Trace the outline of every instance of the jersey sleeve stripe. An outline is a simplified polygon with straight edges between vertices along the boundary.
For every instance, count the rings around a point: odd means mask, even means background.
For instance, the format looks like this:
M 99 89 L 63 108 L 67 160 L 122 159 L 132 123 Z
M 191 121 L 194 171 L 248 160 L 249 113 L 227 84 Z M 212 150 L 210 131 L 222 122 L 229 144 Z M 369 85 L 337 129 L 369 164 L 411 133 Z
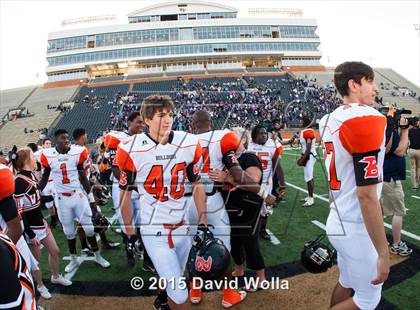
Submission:
M 109 149 L 113 149 L 116 150 L 121 141 L 116 137 L 114 137 L 113 135 L 107 134 L 104 139 L 104 143 L 105 147 Z
M 194 156 L 192 163 L 195 164 L 198 162 L 202 155 L 202 148 L 200 144 L 201 143 L 197 143 L 195 151 Z
M 125 171 L 136 172 L 137 170 L 133 161 L 129 153 L 122 148 L 118 147 L 115 161 L 117 165 L 121 171 Z
M 239 140 L 235 133 L 233 132 L 227 132 L 222 138 L 220 142 L 222 155 L 230 151 L 236 151 L 239 145 Z
M 50 169 L 50 167 L 47 157 L 42 153 L 40 157 L 40 161 L 43 167 L 46 168 Z
M 15 190 L 15 183 L 14 179 L 13 174 L 8 168 L 3 168 L 5 169 L 0 169 L 0 185 L 1 183 L 0 190 L 0 200 L 2 200 L 7 197 L 13 194 Z
M 380 149 L 380 147 L 384 139 L 385 135 L 386 120 L 385 117 L 381 116 L 368 115 L 349 119 L 343 122 L 339 129 L 339 137 L 340 141 L 346 150 L 351 154 L 362 154 Z

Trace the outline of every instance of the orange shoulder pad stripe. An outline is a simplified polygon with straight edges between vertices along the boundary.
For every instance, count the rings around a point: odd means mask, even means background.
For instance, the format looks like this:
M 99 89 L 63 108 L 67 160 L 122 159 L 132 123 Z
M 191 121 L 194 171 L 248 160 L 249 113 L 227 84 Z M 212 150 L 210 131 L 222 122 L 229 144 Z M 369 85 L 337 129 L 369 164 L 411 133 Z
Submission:
M 364 153 L 380 149 L 380 147 L 385 137 L 386 118 L 382 116 L 369 115 L 367 116 L 356 117 L 343 122 L 339 129 L 339 139 L 346 150 L 351 154 Z

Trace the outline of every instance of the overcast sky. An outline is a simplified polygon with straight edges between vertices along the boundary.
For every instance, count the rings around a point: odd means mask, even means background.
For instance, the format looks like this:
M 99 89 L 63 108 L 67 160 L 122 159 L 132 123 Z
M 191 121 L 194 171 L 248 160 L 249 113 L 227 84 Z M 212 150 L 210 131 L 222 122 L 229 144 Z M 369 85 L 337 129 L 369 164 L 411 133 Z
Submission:
M 221 0 L 216 2 L 239 8 L 239 17 L 247 17 L 249 8 L 299 8 L 304 10 L 304 17 L 317 19 L 318 33 L 321 39 L 322 65 L 333 66 L 347 60 L 360 60 L 377 67 L 390 67 L 416 84 L 420 86 L 420 33 L 418 29 L 420 22 L 420 1 L 363 1 L 259 1 Z M 8 1 L 0 0 L 0 89 L 6 89 L 44 83 L 46 79 L 45 71 L 46 65 L 46 50 L 48 33 L 62 29 L 60 25 L 62 20 L 81 17 L 113 14 L 117 15 L 118 23 L 127 23 L 127 14 L 140 8 L 164 1 L 63 1 L 59 0 L 43 1 Z

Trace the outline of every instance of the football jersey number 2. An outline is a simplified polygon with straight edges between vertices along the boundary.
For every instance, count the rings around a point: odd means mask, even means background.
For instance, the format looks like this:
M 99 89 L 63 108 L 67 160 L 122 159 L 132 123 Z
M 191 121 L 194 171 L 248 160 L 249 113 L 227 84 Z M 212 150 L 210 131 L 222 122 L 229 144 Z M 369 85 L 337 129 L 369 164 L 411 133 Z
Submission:
M 159 201 L 164 202 L 168 200 L 168 188 L 164 186 L 163 169 L 163 165 L 154 165 L 151 169 L 144 183 L 144 187 L 146 191 Z M 186 163 L 185 162 L 181 163 L 177 163 L 171 170 L 171 180 L 170 191 L 169 196 L 174 199 L 178 199 L 183 197 L 185 189 L 184 187 L 184 183 L 186 176 Z M 179 173 L 182 172 L 182 179 L 179 183 Z

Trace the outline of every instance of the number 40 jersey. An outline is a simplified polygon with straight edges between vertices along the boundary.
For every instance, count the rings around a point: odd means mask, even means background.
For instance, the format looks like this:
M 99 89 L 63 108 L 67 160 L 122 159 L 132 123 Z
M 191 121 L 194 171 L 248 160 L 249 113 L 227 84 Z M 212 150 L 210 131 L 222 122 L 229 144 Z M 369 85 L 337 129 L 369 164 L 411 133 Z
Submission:
M 130 185 L 136 185 L 140 193 L 141 216 L 142 224 L 179 224 L 185 217 L 186 208 L 185 191 L 185 181 L 187 177 L 190 182 L 194 182 L 200 178 L 197 162 L 203 153 L 197 137 L 181 131 L 172 131 L 166 144 L 158 143 L 145 133 L 135 135 L 119 144 L 116 157 L 116 162 L 121 172 L 120 182 L 120 188 L 124 190 Z

